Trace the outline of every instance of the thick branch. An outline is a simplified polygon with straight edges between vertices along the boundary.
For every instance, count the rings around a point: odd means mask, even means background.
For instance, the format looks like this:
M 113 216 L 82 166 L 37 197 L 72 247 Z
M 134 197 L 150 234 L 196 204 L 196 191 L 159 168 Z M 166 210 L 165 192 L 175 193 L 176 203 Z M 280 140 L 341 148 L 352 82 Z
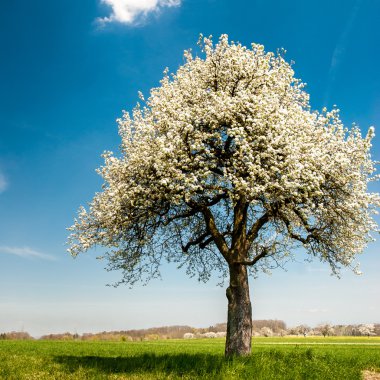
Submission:
M 286 226 L 288 233 L 291 238 L 296 240 L 299 241 L 304 244 L 308 244 L 309 243 L 311 239 L 315 237 L 312 233 L 309 233 L 305 238 L 300 235 L 293 232 L 290 221 L 285 217 L 282 215 L 281 215 L 284 222 Z
M 249 266 L 252 266 L 256 264 L 256 262 L 260 260 L 262 258 L 268 255 L 269 252 L 267 248 L 265 246 L 262 250 L 262 252 L 254 257 L 252 260 L 246 261 L 238 261 L 233 263 L 238 264 Z
M 247 241 L 248 247 L 251 246 L 251 245 L 255 239 L 256 239 L 261 228 L 269 221 L 270 215 L 267 211 L 266 213 L 261 216 L 252 226 L 250 230 L 247 235 Z
M 246 245 L 246 230 L 247 218 L 248 202 L 246 202 L 244 197 L 241 197 L 237 202 L 234 208 L 234 217 L 232 237 L 232 242 L 231 247 L 234 251 L 236 250 L 235 254 L 241 257 L 244 256 L 247 251 L 248 247 Z
M 226 242 L 223 236 L 219 231 L 217 227 L 215 222 L 214 217 L 210 209 L 206 207 L 203 207 L 202 210 L 207 228 L 220 252 L 226 260 L 228 262 L 229 258 L 228 256 L 229 250 Z
M 201 210 L 192 208 L 188 210 L 176 215 L 167 218 L 163 223 L 164 226 L 166 226 L 170 224 L 172 222 L 178 219 L 188 218 L 189 217 L 193 216 L 199 212 Z
M 211 234 L 208 232 L 202 234 L 195 239 L 194 240 L 190 240 L 185 246 L 182 246 L 182 250 L 186 253 L 190 248 L 191 246 L 198 245 L 201 247 L 204 244 L 211 239 L 207 239 L 205 242 L 204 240 Z
M 293 210 L 294 212 L 298 217 L 301 221 L 303 225 L 307 232 L 312 233 L 315 229 L 314 227 L 310 227 L 310 226 L 306 217 L 302 213 L 299 209 L 295 208 Z
M 231 136 L 227 136 L 229 137 L 227 138 L 224 146 L 224 152 L 226 153 L 228 152 L 229 154 L 229 150 L 233 139 Z
M 199 203 L 193 200 L 191 200 L 187 203 L 192 209 L 197 211 L 198 212 L 203 211 L 204 208 L 212 207 L 213 206 L 223 199 L 227 198 L 228 195 L 225 193 L 220 193 L 222 194 L 218 194 L 213 198 L 204 199 L 203 203 L 199 202 Z
M 224 174 L 222 170 L 217 167 L 210 167 L 210 169 L 209 167 L 210 171 L 221 176 L 225 175 Z
M 210 236 L 210 237 L 199 244 L 199 247 L 202 249 L 206 248 L 209 244 L 213 242 L 214 240 L 212 236 Z M 229 235 L 231 233 L 227 231 L 223 233 L 222 234 L 223 238 L 224 237 Z
M 163 221 L 163 225 L 166 226 L 170 224 L 172 222 L 179 219 L 182 219 L 191 217 L 201 212 L 203 207 L 209 207 L 213 206 L 219 202 L 221 200 L 227 197 L 227 195 L 223 193 L 221 194 L 217 194 L 214 198 L 206 200 L 203 204 L 199 204 L 195 201 L 191 201 L 187 202 L 189 209 L 180 213 L 167 218 Z M 159 216 L 163 217 L 165 216 L 164 212 Z M 169 209 L 166 211 L 166 215 L 170 210 Z

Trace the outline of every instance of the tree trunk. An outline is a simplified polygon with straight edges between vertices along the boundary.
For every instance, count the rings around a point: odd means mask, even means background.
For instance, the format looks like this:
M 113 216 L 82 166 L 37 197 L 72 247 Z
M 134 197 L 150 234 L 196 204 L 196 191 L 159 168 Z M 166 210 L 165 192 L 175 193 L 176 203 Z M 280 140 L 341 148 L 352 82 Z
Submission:
M 249 355 L 251 351 L 252 321 L 252 311 L 249 293 L 248 275 L 246 265 L 233 264 L 229 266 L 230 276 L 230 284 L 226 292 L 228 303 L 228 309 L 227 332 L 225 352 L 225 356 L 242 355 Z

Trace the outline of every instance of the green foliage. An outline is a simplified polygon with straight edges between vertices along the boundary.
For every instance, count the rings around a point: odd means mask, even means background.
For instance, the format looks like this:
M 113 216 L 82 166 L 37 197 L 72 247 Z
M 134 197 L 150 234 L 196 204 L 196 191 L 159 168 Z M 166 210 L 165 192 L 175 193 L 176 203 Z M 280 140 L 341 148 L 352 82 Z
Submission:
M 264 380 L 277 379 L 287 379 L 291 380 L 304 379 L 360 379 L 362 369 L 380 370 L 380 338 L 373 338 L 254 338 L 252 355 L 245 357 L 224 359 L 224 339 L 182 340 L 163 340 L 140 342 L 23 341 L 0 341 L 0 379 L 14 380 L 39 379 L 71 379 L 75 380 L 90 379 L 260 379 Z

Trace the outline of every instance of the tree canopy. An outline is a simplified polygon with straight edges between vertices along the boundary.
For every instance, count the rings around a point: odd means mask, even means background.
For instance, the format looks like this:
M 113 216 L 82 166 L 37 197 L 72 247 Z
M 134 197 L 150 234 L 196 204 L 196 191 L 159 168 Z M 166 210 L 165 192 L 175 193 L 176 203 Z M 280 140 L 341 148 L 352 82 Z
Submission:
M 141 103 L 130 114 L 126 112 L 118 122 L 121 141 L 120 154 L 104 152 L 105 164 L 98 171 L 104 179 L 103 190 L 97 193 L 87 209 L 81 207 L 77 221 L 71 228 L 70 251 L 74 256 L 96 245 L 108 247 L 109 269 L 120 269 L 123 274 L 121 281 L 131 284 L 138 280 L 157 276 L 163 258 L 186 267 L 189 274 L 207 281 L 213 269 L 226 276 L 230 265 L 247 265 L 252 271 L 265 270 L 289 257 L 295 247 L 302 246 L 308 254 L 330 264 L 332 271 L 337 274 L 341 266 L 354 267 L 354 258 L 372 240 L 371 233 L 379 230 L 372 216 L 380 204 L 378 194 L 368 192 L 368 182 L 374 178 L 375 164 L 370 155 L 371 141 L 375 133 L 372 127 L 364 138 L 358 127 L 345 128 L 340 118 L 338 109 L 312 111 L 302 82 L 294 77 L 293 65 L 286 63 L 283 53 L 265 52 L 263 45 L 253 44 L 249 48 L 228 40 L 224 34 L 215 45 L 210 38 L 201 38 L 202 53 L 195 57 L 190 50 L 184 52 L 185 62 L 173 75 L 166 70 L 159 87 L 152 89 L 147 100 L 140 93 Z

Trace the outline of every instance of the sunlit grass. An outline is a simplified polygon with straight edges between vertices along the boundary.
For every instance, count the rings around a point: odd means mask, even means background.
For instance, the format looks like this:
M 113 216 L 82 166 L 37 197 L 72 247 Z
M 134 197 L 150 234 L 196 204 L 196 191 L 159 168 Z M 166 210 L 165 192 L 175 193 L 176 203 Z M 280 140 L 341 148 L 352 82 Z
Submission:
M 168 340 L 141 342 L 89 342 L 73 341 L 69 342 L 47 341 L 0 341 L 0 379 L 20 380 L 27 379 L 210 379 L 343 379 L 360 379 L 362 369 L 380 370 L 380 338 L 284 338 L 254 338 L 252 355 L 244 358 L 224 359 L 224 339 L 183 340 Z

